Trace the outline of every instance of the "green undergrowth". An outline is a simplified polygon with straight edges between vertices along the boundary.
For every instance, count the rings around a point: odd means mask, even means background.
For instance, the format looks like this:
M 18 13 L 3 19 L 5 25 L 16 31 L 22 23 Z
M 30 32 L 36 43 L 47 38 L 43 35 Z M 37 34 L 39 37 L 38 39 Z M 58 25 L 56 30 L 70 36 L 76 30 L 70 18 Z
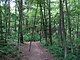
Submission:
M 40 35 L 35 33 L 32 37 L 32 34 L 28 33 L 24 35 L 24 41 L 39 41 L 40 39 Z
M 13 57 L 16 57 L 17 56 L 16 52 L 17 54 L 17 47 L 13 44 L 8 44 L 5 46 L 0 45 L 0 57 L 10 55 Z
M 3 44 L 3 42 L 0 46 L 0 57 L 4 57 L 10 55 L 12 57 L 16 57 L 17 55 L 17 49 L 16 42 L 14 42 L 18 40 L 14 37 L 14 38 L 11 36 L 7 36 L 6 42 L 7 40 L 7 42 Z
M 45 45 L 46 44 L 44 39 L 42 40 L 41 45 L 43 45 L 46 48 L 48 49 L 49 52 L 54 55 L 53 56 L 55 56 L 57 58 L 57 60 L 80 60 L 79 56 L 80 57 L 80 54 L 79 53 L 78 54 L 76 48 L 78 49 L 78 52 L 80 51 L 79 49 L 75 46 L 75 48 L 74 48 L 74 53 L 72 53 L 70 52 L 70 46 L 69 45 L 67 45 L 67 51 L 68 51 L 67 56 L 66 58 L 64 58 L 64 50 L 61 44 L 57 43 L 60 40 L 57 40 L 57 38 L 53 38 L 54 41 L 53 41 L 53 45 L 52 46 L 51 45 Z M 77 54 L 76 53 L 77 53 Z

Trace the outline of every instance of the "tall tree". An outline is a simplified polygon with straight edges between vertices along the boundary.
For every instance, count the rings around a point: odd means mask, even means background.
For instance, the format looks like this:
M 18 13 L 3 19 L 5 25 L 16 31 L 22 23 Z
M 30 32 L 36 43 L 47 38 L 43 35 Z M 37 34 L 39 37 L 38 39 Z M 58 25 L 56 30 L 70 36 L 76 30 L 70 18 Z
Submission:
M 1 8 L 1 0 L 0 0 L 0 40 L 3 40 L 3 30 L 2 30 L 2 8 Z M 0 41 L 1 42 L 1 41 Z M 1 43 L 0 43 L 1 44 Z
M 49 5 L 48 9 L 49 13 L 49 35 L 50 43 L 52 46 L 52 32 L 51 21 L 51 9 L 50 2 L 52 1 L 49 0 Z
M 79 33 L 78 35 L 79 31 L 79 22 L 80 14 L 78 12 L 77 14 L 77 23 L 76 21 L 77 25 L 77 38 L 79 38 Z M 80 2 L 79 0 L 78 0 L 78 2 L 77 0 L 79 6 Z M 79 10 L 79 7 L 77 7 L 76 10 Z
M 43 17 L 42 6 L 41 0 L 39 1 L 40 3 L 39 2 L 40 8 L 40 16 L 41 20 L 40 24 L 41 22 L 40 27 L 41 27 L 40 30 L 40 35 L 42 35 L 42 23 Z M 43 36 L 40 36 L 40 42 L 42 37 Z
M 34 20 L 33 23 L 33 31 L 32 29 L 34 35 L 34 31 L 36 31 L 36 22 L 37 18 L 38 6 L 38 1 L 37 3 L 37 7 L 35 12 L 35 16 L 33 17 L 36 17 L 32 20 Z M 35 40 L 34 39 L 34 41 L 35 41 Z
M 68 34 L 69 32 L 69 36 L 71 47 L 71 51 L 73 54 L 73 42 L 71 36 L 71 25 L 70 14 L 69 9 L 67 4 L 68 4 L 67 0 L 65 1 L 67 14 L 68 24 L 68 32 L 69 30 Z
M 15 0 L 15 15 L 17 15 L 17 0 Z M 15 27 L 15 31 L 17 31 L 17 30 L 16 27 L 17 29 L 16 23 L 17 17 L 16 17 L 14 25 Z
M 7 7 L 8 11 L 8 33 L 10 36 L 10 0 L 7 0 L 8 4 L 8 9 Z
M 7 13 L 7 0 L 5 2 L 5 17 L 6 23 L 5 21 L 6 26 L 5 24 L 6 29 L 5 27 L 6 30 L 5 35 L 5 42 L 8 42 L 6 41 L 7 37 L 8 33 L 7 35 L 8 31 L 7 26 L 8 28 L 7 21 L 7 15 L 6 17 Z
M 44 31 L 45 36 L 46 44 L 48 44 L 47 41 L 47 24 L 46 13 L 46 8 L 45 7 L 46 7 L 45 3 L 46 5 L 46 0 L 44 0 Z
M 22 25 L 23 16 L 22 12 L 23 8 L 22 10 L 22 5 L 23 1 L 21 0 L 19 0 L 19 39 L 22 44 L 23 42 L 23 38 Z
M 64 23 L 64 16 L 63 5 L 63 1 L 62 0 L 58 0 L 60 1 L 60 13 L 61 25 L 61 30 L 63 42 L 64 52 L 64 57 L 68 56 L 67 55 L 67 51 L 66 40 L 66 35 Z

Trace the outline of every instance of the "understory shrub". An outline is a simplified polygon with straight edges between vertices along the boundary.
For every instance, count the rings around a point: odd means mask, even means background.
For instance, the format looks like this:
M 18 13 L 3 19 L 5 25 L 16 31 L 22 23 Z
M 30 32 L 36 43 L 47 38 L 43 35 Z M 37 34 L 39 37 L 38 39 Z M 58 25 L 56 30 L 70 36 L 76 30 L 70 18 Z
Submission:
M 40 35 L 35 33 L 33 36 L 29 33 L 28 33 L 24 35 L 24 40 L 27 41 L 31 41 L 29 40 L 34 41 L 39 41 L 40 39 Z
M 13 56 L 14 57 L 16 57 L 17 53 L 16 55 L 17 51 L 17 47 L 12 44 L 13 45 L 1 46 L 0 47 L 0 56 L 8 55 L 9 54 Z

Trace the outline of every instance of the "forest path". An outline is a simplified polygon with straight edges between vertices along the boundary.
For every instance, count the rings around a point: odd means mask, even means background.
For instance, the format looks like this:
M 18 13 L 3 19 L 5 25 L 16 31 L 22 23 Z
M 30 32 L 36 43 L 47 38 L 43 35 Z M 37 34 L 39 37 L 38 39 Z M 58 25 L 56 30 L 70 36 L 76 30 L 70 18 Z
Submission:
M 46 50 L 48 49 L 43 48 L 40 44 L 39 42 L 32 42 L 31 49 L 30 53 L 29 50 L 30 43 L 29 42 L 25 42 L 23 46 L 21 48 L 23 55 L 22 59 L 20 60 L 57 60 L 51 55 L 53 54 L 51 54 Z

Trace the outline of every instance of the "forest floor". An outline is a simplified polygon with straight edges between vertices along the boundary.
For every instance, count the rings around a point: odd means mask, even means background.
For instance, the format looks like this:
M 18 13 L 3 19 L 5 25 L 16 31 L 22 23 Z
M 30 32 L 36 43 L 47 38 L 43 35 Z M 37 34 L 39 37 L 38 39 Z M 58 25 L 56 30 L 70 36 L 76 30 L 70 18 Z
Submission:
M 21 52 L 22 57 L 21 55 L 20 59 L 9 58 L 9 56 L 7 60 L 56 60 L 54 56 L 53 55 L 49 53 L 47 49 L 40 45 L 40 42 L 32 42 L 30 51 L 29 52 L 30 44 L 29 42 L 24 42 L 24 44 L 20 46 L 20 49 L 22 53 Z M 2 60 L 1 58 L 0 60 Z
M 57 60 L 53 57 L 55 56 L 51 56 L 53 55 L 49 53 L 48 50 L 41 46 L 39 42 L 32 42 L 30 53 L 29 50 L 30 43 L 29 42 L 25 42 L 24 45 L 23 47 L 22 45 L 22 50 L 24 55 L 22 59 L 23 60 Z

